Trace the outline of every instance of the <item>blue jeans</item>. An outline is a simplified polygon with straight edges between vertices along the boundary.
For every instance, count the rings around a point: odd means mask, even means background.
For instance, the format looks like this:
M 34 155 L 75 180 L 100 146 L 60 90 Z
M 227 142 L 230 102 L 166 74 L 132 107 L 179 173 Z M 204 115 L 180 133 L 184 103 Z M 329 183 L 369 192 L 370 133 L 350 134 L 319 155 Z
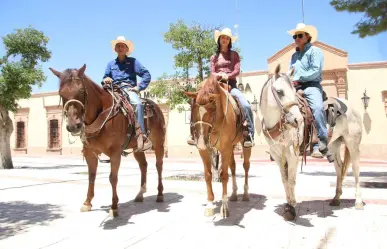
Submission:
M 312 84 L 314 85 L 307 86 L 304 90 L 305 97 L 312 111 L 315 120 L 317 132 L 320 144 L 313 144 L 313 149 L 318 149 L 320 146 L 320 151 L 326 149 L 328 142 L 328 132 L 326 124 L 325 112 L 324 109 L 322 93 L 323 93 L 322 86 L 319 84 Z
M 134 105 L 134 109 L 136 116 L 138 122 L 140 126 L 143 133 L 143 134 L 147 134 L 145 133 L 144 120 L 144 106 L 138 94 L 135 92 L 127 90 L 124 87 L 123 91 L 124 90 L 128 97 L 131 105 Z
M 253 116 L 252 112 L 251 107 L 244 95 L 242 94 L 238 88 L 233 88 L 230 93 L 233 96 L 237 97 L 239 100 L 242 106 L 246 116 L 248 125 L 247 123 L 247 125 L 249 134 L 253 140 L 254 136 L 254 129 Z

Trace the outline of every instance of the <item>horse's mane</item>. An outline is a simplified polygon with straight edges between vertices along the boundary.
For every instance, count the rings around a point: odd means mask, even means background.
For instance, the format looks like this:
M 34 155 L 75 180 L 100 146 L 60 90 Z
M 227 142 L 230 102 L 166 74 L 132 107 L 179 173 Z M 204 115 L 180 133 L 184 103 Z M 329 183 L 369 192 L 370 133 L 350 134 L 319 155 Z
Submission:
M 204 83 L 202 87 L 198 92 L 197 99 L 196 97 L 196 102 L 201 105 L 204 105 L 210 102 L 210 93 L 213 94 L 218 93 L 218 88 L 217 90 L 218 84 L 217 86 L 218 83 L 215 77 L 214 76 L 210 76 L 212 77 L 207 78 Z

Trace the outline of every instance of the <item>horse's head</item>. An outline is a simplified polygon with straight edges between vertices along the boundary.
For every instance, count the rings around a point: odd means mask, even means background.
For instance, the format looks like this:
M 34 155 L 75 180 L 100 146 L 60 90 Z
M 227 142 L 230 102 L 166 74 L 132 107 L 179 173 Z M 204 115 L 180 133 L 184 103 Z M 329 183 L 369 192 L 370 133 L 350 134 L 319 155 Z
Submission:
M 286 123 L 294 127 L 298 127 L 299 123 L 303 121 L 303 117 L 301 113 L 298 105 L 298 101 L 296 95 L 296 90 L 291 82 L 291 78 L 293 75 L 294 70 L 293 69 L 286 73 L 280 73 L 280 65 L 276 66 L 275 73 L 271 79 L 269 79 L 269 84 L 266 84 L 267 88 L 267 105 L 270 109 L 274 109 L 281 113 L 285 115 L 285 119 Z
M 84 73 L 87 65 L 83 65 L 80 69 L 67 69 L 63 72 L 59 72 L 51 68 L 48 68 L 60 79 L 60 85 L 59 94 L 63 101 L 64 106 L 63 107 L 64 114 L 67 118 L 67 122 L 66 129 L 73 134 L 79 134 L 83 126 L 87 102 L 87 92 L 85 84 L 85 77 Z
M 209 144 L 209 138 L 214 125 L 216 120 L 216 103 L 220 96 L 217 92 L 218 83 L 214 77 L 209 77 L 211 78 L 206 79 L 204 83 L 202 88 L 197 92 L 184 92 L 185 95 L 193 100 L 194 103 L 191 110 L 192 116 L 191 124 L 193 127 L 194 138 L 196 142 L 198 150 L 205 150 Z

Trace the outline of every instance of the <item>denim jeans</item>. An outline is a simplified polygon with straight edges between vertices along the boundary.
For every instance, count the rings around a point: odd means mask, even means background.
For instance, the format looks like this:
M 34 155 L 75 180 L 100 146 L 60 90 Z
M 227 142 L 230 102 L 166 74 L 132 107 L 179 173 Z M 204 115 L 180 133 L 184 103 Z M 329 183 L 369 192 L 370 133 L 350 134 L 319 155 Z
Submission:
M 313 144 L 313 149 L 320 149 L 320 151 L 325 150 L 327 146 L 328 142 L 328 132 L 326 124 L 326 120 L 323 102 L 323 93 L 322 86 L 315 83 L 305 87 L 304 90 L 305 97 L 312 111 L 313 116 L 315 120 L 317 132 L 320 144 Z
M 143 134 L 147 134 L 145 133 L 144 120 L 144 106 L 139 96 L 136 92 L 128 90 L 124 88 L 123 90 L 124 90 L 128 97 L 131 105 L 134 105 L 134 109 L 136 116 L 138 122 L 140 126 L 143 133 Z
M 253 114 L 250 105 L 245 97 L 240 91 L 238 88 L 233 88 L 230 93 L 233 96 L 237 97 L 239 100 L 242 106 L 245 113 L 247 119 L 247 123 L 249 135 L 251 135 L 252 139 L 254 138 L 254 131 Z

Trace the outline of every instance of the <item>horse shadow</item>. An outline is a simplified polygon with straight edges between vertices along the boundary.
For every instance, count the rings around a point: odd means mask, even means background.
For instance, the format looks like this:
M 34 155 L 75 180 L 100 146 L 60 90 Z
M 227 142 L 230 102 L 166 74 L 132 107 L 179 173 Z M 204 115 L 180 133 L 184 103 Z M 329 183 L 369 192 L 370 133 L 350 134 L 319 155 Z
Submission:
M 355 205 L 355 199 L 340 199 L 341 201 L 340 206 L 329 206 L 331 199 L 327 200 L 320 200 L 304 201 L 297 203 L 296 208 L 296 216 L 295 220 L 288 222 L 296 225 L 308 227 L 315 227 L 311 222 L 315 215 L 317 218 L 339 217 L 333 213 L 336 210 L 352 209 Z M 284 208 L 285 204 L 281 204 L 276 206 L 274 212 L 282 217 L 284 212 Z M 303 217 L 305 216 L 310 216 L 307 218 Z M 363 201 L 363 205 L 367 205 L 364 203 Z
M 267 201 L 267 197 L 263 195 L 255 194 L 249 194 L 249 201 L 242 201 L 243 194 L 238 194 L 238 201 L 228 201 L 230 216 L 224 219 L 221 219 L 217 221 L 213 221 L 215 226 L 237 226 L 241 228 L 245 228 L 245 226 L 240 224 L 244 218 L 245 214 L 249 212 L 254 209 L 257 210 L 262 210 L 266 207 L 265 202 Z M 216 201 L 215 204 L 215 211 L 216 215 L 220 215 L 220 209 L 223 201 Z
M 176 193 L 164 193 L 164 202 L 156 202 L 157 195 L 148 196 L 144 198 L 143 202 L 134 202 L 134 200 L 129 201 L 125 203 L 118 204 L 118 210 L 119 214 L 118 216 L 101 222 L 100 227 L 102 226 L 104 230 L 109 230 L 116 229 L 119 227 L 124 226 L 128 224 L 136 224 L 130 221 L 132 216 L 146 213 L 155 210 L 158 212 L 169 212 L 170 210 L 171 204 L 178 203 L 184 198 L 184 196 Z M 102 206 L 101 209 L 109 213 L 110 209 L 110 206 Z

